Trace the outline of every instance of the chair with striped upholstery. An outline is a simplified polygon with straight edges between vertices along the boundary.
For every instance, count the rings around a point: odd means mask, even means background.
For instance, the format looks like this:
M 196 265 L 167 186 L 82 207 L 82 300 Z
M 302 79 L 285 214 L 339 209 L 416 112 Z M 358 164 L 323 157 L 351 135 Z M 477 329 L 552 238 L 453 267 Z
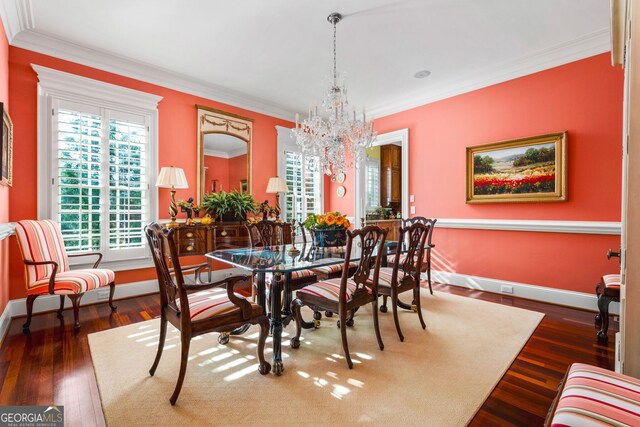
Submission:
M 640 426 L 640 380 L 635 378 L 590 365 L 575 362 L 568 370 L 566 376 L 559 386 L 559 392 L 551 406 L 544 425 L 548 427 L 585 426 Z
M 413 217 L 403 220 L 403 227 L 406 227 L 414 223 L 419 222 L 429 227 L 429 234 L 427 235 L 426 248 L 424 255 L 424 260 L 422 264 L 422 272 L 427 274 L 427 280 L 430 293 L 433 295 L 431 273 L 431 249 L 436 246 L 432 244 L 432 240 L 433 230 L 438 219 L 430 219 L 420 216 Z M 393 265 L 395 258 L 395 254 L 387 256 L 387 265 Z M 404 255 L 400 255 L 401 259 L 401 263 Z
M 382 252 L 387 231 L 372 225 L 352 232 L 347 229 L 347 246 L 345 252 L 344 268 L 341 278 L 324 280 L 307 286 L 296 292 L 296 299 L 292 302 L 291 306 L 296 322 L 296 334 L 291 340 L 291 348 L 299 348 L 301 332 L 304 323 L 301 314 L 301 307 L 306 305 L 316 312 L 321 311 L 327 311 L 338 313 L 339 318 L 338 325 L 340 329 L 345 358 L 350 369 L 354 366 L 348 349 L 346 330 L 348 318 L 360 307 L 368 304 L 372 304 L 374 328 L 380 350 L 384 349 L 379 329 L 377 308 L 378 294 L 378 274 L 380 269 L 381 257 L 377 255 Z M 355 240 L 359 240 L 360 257 L 356 271 L 350 278 L 348 272 L 353 244 Z
M 66 252 L 60 228 L 56 222 L 49 220 L 23 220 L 16 223 L 16 234 L 21 253 L 25 266 L 25 273 L 27 297 L 27 320 L 23 327 L 25 331 L 29 329 L 32 318 L 33 307 L 35 299 L 39 296 L 48 294 L 60 296 L 60 307 L 56 314 L 61 318 L 64 307 L 65 295 L 71 300 L 74 313 L 74 330 L 78 330 L 80 326 L 79 319 L 79 308 L 81 299 L 85 292 L 105 286 L 110 286 L 109 299 L 108 303 L 113 312 L 117 309 L 113 304 L 113 298 L 115 287 L 115 276 L 112 270 L 97 268 L 103 256 L 97 252 L 70 254 Z M 70 270 L 68 257 L 96 256 L 97 260 L 91 269 L 84 269 Z
M 597 340 L 601 342 L 608 342 L 608 338 L 607 334 L 609 325 L 609 306 L 612 301 L 619 302 L 620 300 L 620 294 L 621 278 L 620 274 L 609 274 L 602 277 L 600 282 L 596 286 L 596 292 L 599 311 L 595 318 L 596 327 L 600 326 L 600 328 L 597 332 Z
M 431 227 L 421 222 L 413 222 L 412 224 L 399 229 L 397 247 L 401 247 L 404 243 L 408 250 L 400 257 L 396 257 L 392 267 L 381 267 L 378 279 L 378 294 L 383 296 L 383 305 L 379 308 L 383 312 L 387 312 L 386 303 L 390 296 L 395 325 L 399 337 L 402 342 L 404 338 L 401 330 L 398 317 L 398 307 L 409 309 L 418 313 L 419 320 L 423 329 L 427 329 L 422 314 L 420 299 L 420 286 L 422 265 L 425 260 L 424 254 L 426 241 Z M 412 291 L 412 304 L 406 304 L 399 300 L 399 293 Z
M 174 229 L 161 227 L 155 222 L 144 228 L 152 254 L 158 278 L 161 305 L 160 332 L 157 354 L 149 373 L 153 376 L 159 363 L 163 350 L 169 322 L 180 331 L 181 341 L 181 361 L 178 379 L 169 403 L 174 405 L 180 393 L 187 367 L 191 338 L 212 332 L 229 333 L 248 324 L 261 325 L 257 348 L 257 354 L 259 361 L 258 371 L 264 375 L 271 371 L 271 366 L 264 359 L 264 346 L 268 334 L 269 322 L 261 306 L 250 302 L 234 291 L 234 286 L 247 280 L 249 276 L 231 276 L 215 283 L 185 284 L 173 235 Z

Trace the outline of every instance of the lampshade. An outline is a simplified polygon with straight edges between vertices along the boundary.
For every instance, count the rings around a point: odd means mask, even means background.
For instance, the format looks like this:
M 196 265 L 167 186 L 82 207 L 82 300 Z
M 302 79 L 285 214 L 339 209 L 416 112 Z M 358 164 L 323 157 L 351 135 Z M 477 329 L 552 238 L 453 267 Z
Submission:
M 271 177 L 269 180 L 266 192 L 271 194 L 275 193 L 288 192 L 288 187 L 285 180 L 280 177 Z
M 181 168 L 171 166 L 169 167 L 162 167 L 157 180 L 156 185 L 157 187 L 166 188 L 188 188 L 188 183 L 183 169 Z

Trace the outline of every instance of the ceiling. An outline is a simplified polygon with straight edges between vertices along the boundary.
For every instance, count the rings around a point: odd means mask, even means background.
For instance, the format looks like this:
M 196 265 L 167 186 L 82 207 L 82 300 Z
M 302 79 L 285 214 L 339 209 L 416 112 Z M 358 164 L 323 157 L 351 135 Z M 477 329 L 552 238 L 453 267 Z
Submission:
M 337 27 L 338 70 L 347 73 L 347 85 L 350 103 L 377 117 L 600 53 L 609 51 L 609 1 L 601 0 L 271 0 L 191 0 L 184 2 L 165 0 L 3 0 L 0 11 L 11 44 L 257 111 L 292 120 L 295 112 L 306 113 L 311 103 L 320 103 L 328 84 L 332 58 L 332 28 L 325 18 L 332 12 L 341 12 L 344 17 Z M 432 75 L 423 79 L 413 78 L 415 72 L 427 69 Z

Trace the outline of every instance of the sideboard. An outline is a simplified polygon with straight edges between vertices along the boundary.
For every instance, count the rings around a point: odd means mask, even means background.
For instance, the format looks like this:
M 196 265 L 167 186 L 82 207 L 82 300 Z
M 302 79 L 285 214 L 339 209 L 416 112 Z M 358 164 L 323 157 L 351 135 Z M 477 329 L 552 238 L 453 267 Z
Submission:
M 244 222 L 218 222 L 207 225 L 204 225 L 199 223 L 192 225 L 181 224 L 175 228 L 175 241 L 179 256 L 194 255 L 202 255 L 217 250 L 229 249 L 243 247 L 248 247 L 250 244 L 248 232 Z M 291 243 L 291 225 L 285 222 L 284 238 L 286 244 Z

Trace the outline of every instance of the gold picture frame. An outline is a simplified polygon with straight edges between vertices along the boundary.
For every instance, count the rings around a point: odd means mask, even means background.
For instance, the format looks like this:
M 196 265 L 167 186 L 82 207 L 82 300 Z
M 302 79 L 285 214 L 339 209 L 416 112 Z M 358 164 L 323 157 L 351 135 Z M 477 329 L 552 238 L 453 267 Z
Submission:
M 467 164 L 466 203 L 511 203 L 534 202 L 555 202 L 567 200 L 567 131 L 543 135 L 502 141 L 473 147 L 467 147 L 466 152 Z
M 13 125 L 10 116 L 5 108 L 4 103 L 0 103 L 0 110 L 2 110 L 3 123 L 0 138 L 0 183 L 5 185 L 12 186 L 13 168 Z

